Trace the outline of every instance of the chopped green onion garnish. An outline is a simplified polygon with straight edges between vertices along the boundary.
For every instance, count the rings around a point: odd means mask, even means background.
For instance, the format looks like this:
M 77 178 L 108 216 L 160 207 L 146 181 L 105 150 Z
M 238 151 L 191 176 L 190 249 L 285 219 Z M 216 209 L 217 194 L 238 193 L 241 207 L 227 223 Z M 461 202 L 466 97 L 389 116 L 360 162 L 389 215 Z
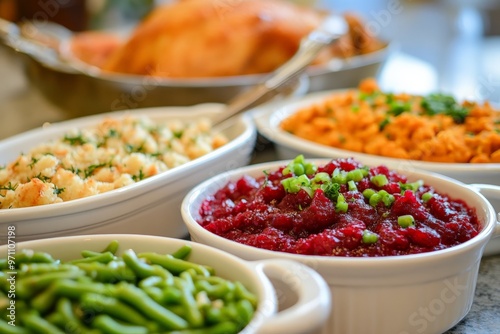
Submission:
M 382 202 L 383 202 L 386 207 L 388 207 L 393 203 L 395 199 L 393 195 L 384 190 L 380 190 L 378 193 Z
M 403 215 L 398 217 L 398 223 L 401 227 L 406 228 L 414 225 L 414 217 L 411 215 Z
M 310 175 L 316 172 L 317 168 L 314 164 L 307 162 L 306 163 L 303 155 L 299 155 L 285 167 L 282 172 L 283 175 L 287 175 L 292 173 L 297 176 L 299 176 L 305 174 Z
M 348 203 L 346 203 L 345 197 L 340 192 L 337 198 L 336 208 L 336 212 L 343 212 L 343 213 L 347 212 L 348 208 Z
M 303 165 L 301 164 L 294 164 L 292 168 L 294 174 L 298 176 L 305 174 L 305 169 Z
M 311 175 L 314 174 L 317 170 L 317 166 L 311 163 L 307 163 L 303 166 L 305 166 L 305 172 L 307 175 Z
M 404 193 L 405 190 L 409 190 L 416 191 L 424 184 L 423 180 L 419 180 L 412 183 L 410 183 L 400 184 L 400 187 L 403 193 Z
M 380 201 L 381 200 L 381 196 L 377 193 L 373 194 L 369 199 L 369 204 L 374 207 L 377 206 L 377 205 Z
M 302 187 L 310 185 L 310 181 L 306 175 L 299 175 L 301 176 L 292 177 L 282 180 L 281 182 L 286 191 L 290 193 L 297 193 Z
M 377 192 L 376 191 L 372 189 L 368 188 L 369 189 L 365 189 L 362 194 L 363 194 L 364 197 L 368 199 L 373 195 Z
M 314 190 L 311 188 L 306 186 L 302 186 L 301 189 L 307 192 L 309 196 L 309 197 L 313 197 L 314 193 Z
M 341 170 L 338 168 L 336 168 L 333 173 L 332 176 L 332 181 L 341 184 L 346 184 L 347 182 L 347 174 L 345 171 Z
M 432 198 L 433 196 L 433 194 L 429 192 L 427 192 L 422 195 L 422 199 L 425 203 L 426 202 Z
M 331 200 L 336 202 L 339 195 L 340 189 L 340 185 L 337 183 L 333 183 L 332 182 L 324 184 L 320 187 L 323 189 L 325 196 Z
M 330 181 L 331 179 L 328 173 L 324 172 L 319 172 L 321 173 L 317 173 L 311 180 L 311 182 L 316 183 L 325 183 Z
M 364 230 L 363 233 L 362 238 L 362 242 L 366 244 L 370 244 L 375 243 L 378 241 L 379 236 L 375 233 L 369 230 Z
M 356 170 L 349 171 L 347 174 L 347 178 L 348 180 L 352 180 L 358 182 L 362 180 L 363 178 L 363 173 L 361 169 L 354 169 Z
M 351 191 L 356 191 L 357 189 L 357 187 L 354 181 L 353 180 L 349 180 L 351 181 L 348 181 L 348 190 Z
M 376 185 L 376 186 L 381 187 L 389 183 L 387 177 L 383 174 L 379 174 L 377 175 L 376 175 L 371 178 L 371 182 Z
M 346 213 L 348 209 L 348 203 L 344 202 L 337 202 L 336 207 L 336 212 L 339 212 Z
M 337 198 L 337 203 L 344 203 L 346 202 L 345 198 L 343 194 L 339 193 L 338 197 Z
M 391 194 L 387 194 L 386 196 L 382 196 L 382 201 L 386 207 L 390 207 L 394 201 L 395 199 L 393 195 Z

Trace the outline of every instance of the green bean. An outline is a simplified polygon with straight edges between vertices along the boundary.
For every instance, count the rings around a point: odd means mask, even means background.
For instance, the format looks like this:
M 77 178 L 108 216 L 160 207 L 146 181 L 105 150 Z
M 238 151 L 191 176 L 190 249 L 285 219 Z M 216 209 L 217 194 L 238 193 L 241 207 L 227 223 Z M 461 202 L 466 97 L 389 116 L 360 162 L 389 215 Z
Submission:
M 158 276 L 152 276 L 145 278 L 139 282 L 138 286 L 143 289 L 149 287 L 156 287 L 163 286 L 164 284 L 164 280 L 162 277 Z
M 103 253 L 89 250 L 83 250 L 81 253 L 81 254 L 83 258 L 94 257 L 99 255 Z
M 133 270 L 138 277 L 143 278 L 154 276 L 160 276 L 168 281 L 173 282 L 173 275 L 162 267 L 158 265 L 150 265 L 140 260 L 132 249 L 128 249 L 123 253 L 122 257 L 125 264 Z
M 64 326 L 66 330 L 70 328 L 73 329 L 69 332 L 85 333 L 89 332 L 88 330 L 74 313 L 72 304 L 70 300 L 66 298 L 60 298 L 57 303 L 56 310 L 61 314 L 63 319 L 64 319 L 65 324 Z
M 34 276 L 30 276 L 19 279 L 17 283 L 17 288 L 16 292 L 19 298 L 30 298 L 37 292 L 44 288 L 45 288 L 53 282 L 63 279 L 75 278 L 84 274 L 84 271 L 63 271 L 61 272 L 50 272 Z
M 163 290 L 157 287 L 145 287 L 147 288 L 142 288 L 143 291 L 147 293 L 147 295 L 151 297 L 153 300 L 159 304 L 163 304 L 164 300 L 164 294 Z
M 106 283 L 112 283 L 122 281 L 135 282 L 137 278 L 133 270 L 126 266 L 125 263 L 119 263 L 114 261 L 107 264 L 102 263 L 98 262 L 94 263 L 80 263 L 76 264 L 79 268 L 83 270 L 96 281 Z
M 107 246 L 104 250 L 103 252 L 110 252 L 114 254 L 116 254 L 117 251 L 119 247 L 119 242 L 116 240 L 112 240 Z
M 195 292 L 193 295 L 196 301 L 196 303 L 200 309 L 205 309 L 211 305 L 211 301 L 208 296 L 206 292 L 207 291 L 197 291 L 199 292 Z
M 227 298 L 235 289 L 235 285 L 230 282 L 226 281 L 219 283 L 215 285 L 211 285 L 209 282 L 205 281 L 197 280 L 195 286 L 197 291 L 206 291 L 207 295 L 211 298 L 218 299 Z
M 66 264 L 62 264 L 54 262 L 55 263 L 25 263 L 21 264 L 19 268 L 21 270 L 17 273 L 24 275 L 33 275 L 42 274 L 50 272 L 74 271 L 78 271 L 80 269 L 74 265 Z
M 2 292 L 4 291 L 0 291 L 0 310 L 5 311 L 8 306 L 10 302 L 10 300 L 7 296 L 7 295 Z M 0 312 L 0 318 L 1 316 L 2 312 L 1 314 Z
M 246 299 L 242 299 L 236 302 L 236 309 L 238 313 L 241 320 L 242 320 L 241 323 L 246 324 L 250 322 L 254 314 L 254 307 L 250 301 L 250 300 Z
M 179 274 L 186 270 L 191 268 L 195 270 L 199 275 L 206 276 L 210 276 L 210 271 L 205 267 L 201 265 L 183 260 L 175 258 L 170 255 L 163 255 L 156 253 L 152 253 L 147 252 L 138 254 L 138 257 L 147 259 L 151 263 L 160 265 L 169 271 L 174 274 Z
M 105 253 L 100 253 L 94 256 L 77 259 L 70 261 L 66 262 L 70 264 L 93 263 L 95 262 L 102 263 L 108 263 L 115 259 L 115 257 L 113 253 L 109 252 L 103 252 Z
M 107 334 L 146 334 L 149 332 L 147 328 L 142 326 L 133 325 L 129 325 L 123 324 L 115 320 L 107 315 L 98 315 L 92 322 L 92 326 L 101 330 Z
M 92 311 L 92 310 L 100 312 L 128 322 L 135 325 L 146 326 L 149 321 L 141 314 L 133 308 L 115 298 L 92 293 L 87 293 L 82 296 L 81 301 L 82 309 Z
M 63 327 L 65 323 L 65 319 L 64 319 L 63 315 L 56 311 L 53 312 L 49 314 L 50 315 L 45 316 L 45 320 L 46 320 L 52 324 L 59 327 Z
M 6 270 L 8 267 L 8 259 L 6 258 L 1 258 L 0 261 L 0 270 Z
M 173 286 L 168 286 L 163 289 L 164 302 L 168 304 L 171 303 L 178 303 L 180 300 L 182 294 L 180 290 L 177 287 Z
M 245 299 L 250 301 L 255 308 L 257 304 L 257 299 L 256 295 L 250 292 L 241 282 L 237 281 L 234 282 L 236 296 L 242 299 Z
M 176 305 L 168 305 L 168 310 L 170 311 L 181 318 L 185 319 L 186 315 L 186 311 L 184 307 L 183 306 L 179 304 L 174 304 Z M 171 331 L 167 332 L 170 333 L 170 332 Z
M 205 310 L 205 312 L 206 322 L 209 324 L 216 324 L 222 322 L 223 318 L 221 310 L 221 308 L 217 307 L 210 307 Z
M 0 319 L 0 333 L 7 334 L 29 334 L 29 331 L 21 327 L 17 326 L 11 325 L 2 319 Z
M 184 271 L 178 276 L 183 280 L 178 280 L 178 282 L 182 282 L 182 286 L 186 288 L 190 291 L 194 291 L 195 290 L 195 286 L 193 281 L 192 276 L 188 271 Z
M 28 249 L 23 249 L 23 250 L 15 255 L 16 265 L 18 267 L 23 263 L 53 263 L 57 261 L 49 254 L 44 252 L 36 252 L 32 250 Z
M 212 285 L 221 284 L 221 283 L 225 283 L 227 280 L 221 277 L 217 276 L 210 276 L 208 277 L 197 275 L 193 277 L 194 281 L 205 281 Z
M 172 255 L 174 258 L 181 259 L 185 260 L 190 253 L 191 253 L 192 249 L 191 245 L 185 244 L 176 251 L 177 252 L 172 253 Z
M 146 252 L 137 254 L 131 249 L 125 250 L 121 256 L 115 256 L 119 244 L 114 240 L 101 252 L 86 250 L 81 252 L 82 258 L 62 263 L 47 253 L 22 250 L 15 264 L 19 267 L 16 285 L 16 311 L 19 315 L 20 326 L 15 326 L 13 334 L 36 333 L 83 333 L 88 334 L 123 333 L 235 333 L 249 322 L 253 315 L 257 299 L 243 285 L 215 276 L 213 268 L 186 261 L 192 250 L 191 245 L 184 245 L 171 254 L 162 254 Z M 0 271 L 0 307 L 9 301 L 4 292 L 8 289 L 5 272 Z M 0 332 L 11 334 L 1 326 L 14 327 L 2 320 L 0 324 Z M 0 312 L 3 317 L 6 312 Z
M 31 306 L 41 314 L 43 314 L 53 307 L 54 304 L 57 297 L 56 292 L 57 287 L 57 283 L 53 282 L 44 290 L 35 296 L 31 301 Z
M 188 327 L 188 322 L 157 303 L 152 299 L 141 289 L 133 285 L 121 282 L 117 284 L 117 294 L 119 298 L 135 306 L 145 315 L 165 326 L 170 329 L 184 329 Z
M 99 255 L 103 253 L 109 252 L 115 255 L 119 247 L 119 244 L 117 240 L 113 240 L 108 244 L 104 250 L 100 252 L 88 250 L 83 250 L 81 253 L 82 257 L 86 258 L 95 256 Z
M 64 332 L 54 325 L 41 317 L 35 312 L 30 312 L 22 316 L 22 321 L 24 325 L 28 330 L 32 330 L 36 333 L 49 334 L 64 334 Z
M 110 295 L 114 293 L 114 288 L 110 285 L 105 284 L 97 282 L 89 283 L 77 282 L 70 280 L 61 280 L 55 283 L 55 289 L 58 295 L 68 297 L 74 299 L 79 299 L 83 294 L 88 293 L 94 293 L 102 295 Z
M 186 318 L 190 325 L 194 327 L 201 327 L 204 322 L 203 316 L 199 309 L 197 304 L 192 294 L 192 288 L 191 290 L 186 283 L 181 290 L 182 295 L 180 300 L 181 304 L 186 310 Z
M 221 309 L 221 315 L 222 319 L 224 319 L 228 321 L 236 322 L 240 322 L 240 316 L 234 302 L 225 302 Z

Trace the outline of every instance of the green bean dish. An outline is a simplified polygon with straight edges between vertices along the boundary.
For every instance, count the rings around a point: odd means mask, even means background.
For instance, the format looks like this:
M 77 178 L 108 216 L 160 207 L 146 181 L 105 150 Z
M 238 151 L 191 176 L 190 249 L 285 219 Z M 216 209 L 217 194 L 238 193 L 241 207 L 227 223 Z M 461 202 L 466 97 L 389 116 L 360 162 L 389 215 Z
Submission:
M 11 303 L 9 273 L 13 271 L 6 258 L 0 259 L 0 333 L 10 334 L 39 333 L 117 334 L 168 333 L 183 334 L 238 333 L 250 322 L 256 309 L 257 297 L 238 281 L 231 281 L 215 275 L 213 268 L 188 261 L 192 246 L 186 244 L 173 253 L 165 254 L 151 252 L 137 253 L 130 248 L 117 255 L 119 244 L 114 240 L 101 252 L 83 250 L 81 258 L 65 261 L 55 259 L 48 253 L 29 250 L 19 251 L 15 257 L 15 269 L 16 275 L 15 290 L 16 324 L 9 323 L 8 305 Z

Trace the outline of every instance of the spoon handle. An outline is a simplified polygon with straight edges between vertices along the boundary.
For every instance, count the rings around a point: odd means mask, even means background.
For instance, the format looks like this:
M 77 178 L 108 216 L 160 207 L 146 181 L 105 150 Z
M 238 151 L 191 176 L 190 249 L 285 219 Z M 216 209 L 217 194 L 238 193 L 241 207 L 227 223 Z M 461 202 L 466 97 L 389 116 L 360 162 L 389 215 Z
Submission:
M 247 110 L 259 102 L 265 102 L 263 98 L 272 93 L 277 94 L 279 89 L 290 82 L 293 79 L 297 78 L 316 57 L 323 48 L 331 44 L 347 32 L 347 25 L 343 18 L 339 16 L 333 15 L 327 17 L 319 27 L 302 39 L 298 50 L 291 59 L 277 69 L 263 82 L 236 96 L 233 100 L 229 102 L 225 110 L 213 119 L 214 125 L 219 123 L 239 113 Z

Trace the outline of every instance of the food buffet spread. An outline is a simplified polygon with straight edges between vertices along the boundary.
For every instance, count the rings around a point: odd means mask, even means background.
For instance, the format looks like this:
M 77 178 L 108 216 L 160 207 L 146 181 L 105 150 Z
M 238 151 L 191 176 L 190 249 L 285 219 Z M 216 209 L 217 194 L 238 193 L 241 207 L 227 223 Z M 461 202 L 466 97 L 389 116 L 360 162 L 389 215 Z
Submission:
M 499 325 L 496 309 L 482 298 L 500 299 L 498 291 L 483 291 L 498 285 L 500 242 L 500 109 L 489 101 L 459 100 L 450 93 L 437 92 L 421 95 L 383 90 L 377 78 L 391 51 L 390 43 L 372 35 L 360 14 L 344 12 L 339 16 L 349 28 L 339 39 L 324 47 L 306 68 L 297 87 L 217 124 L 231 100 L 258 84 L 292 58 L 306 38 L 319 33 L 324 20 L 335 13 L 282 0 L 179 0 L 156 6 L 126 34 L 94 30 L 74 32 L 47 22 L 4 22 L 0 25 L 1 57 L 16 61 L 17 69 L 4 69 L 28 91 L 36 93 L 40 103 L 26 102 L 22 111 L 37 113 L 38 126 L 28 126 L 29 120 L 11 118 L 17 133 L 0 138 L 0 332 L 5 333 L 302 333 L 476 333 L 483 316 L 492 315 L 488 329 Z

